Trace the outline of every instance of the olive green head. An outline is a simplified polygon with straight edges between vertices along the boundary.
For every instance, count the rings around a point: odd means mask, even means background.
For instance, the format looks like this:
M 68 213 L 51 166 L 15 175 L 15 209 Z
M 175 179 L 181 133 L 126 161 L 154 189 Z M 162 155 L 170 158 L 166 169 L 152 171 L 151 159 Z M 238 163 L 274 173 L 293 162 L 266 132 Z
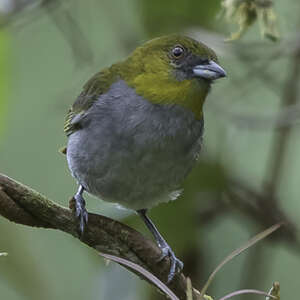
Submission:
M 210 87 L 211 82 L 226 75 L 225 71 L 218 65 L 216 55 L 213 50 L 202 43 L 188 37 L 179 35 L 170 35 L 151 40 L 135 49 L 127 59 L 102 70 L 93 76 L 85 85 L 81 93 L 72 106 L 67 115 L 64 129 L 68 135 L 76 130 L 75 116 L 83 114 L 96 102 L 100 95 L 106 93 L 114 82 L 120 79 L 124 80 L 131 87 L 135 89 L 136 93 L 153 103 L 162 104 L 173 104 L 180 105 L 192 111 L 199 120 L 202 116 L 202 107 Z
M 211 82 L 226 75 L 225 71 L 217 64 L 217 57 L 213 50 L 202 43 L 188 37 L 179 35 L 170 35 L 157 38 L 149 41 L 135 49 L 131 55 L 121 64 L 120 68 L 122 76 L 127 82 L 131 86 L 135 88 L 137 93 L 154 103 L 171 104 L 179 104 L 193 111 L 197 117 L 201 117 L 202 113 L 202 106 L 210 87 Z

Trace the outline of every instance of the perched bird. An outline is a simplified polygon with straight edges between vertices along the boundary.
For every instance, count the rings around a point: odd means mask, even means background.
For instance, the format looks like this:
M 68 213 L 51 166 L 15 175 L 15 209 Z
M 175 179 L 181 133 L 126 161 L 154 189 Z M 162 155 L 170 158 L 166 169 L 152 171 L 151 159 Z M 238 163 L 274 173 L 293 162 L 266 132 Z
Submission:
M 168 280 L 171 281 L 177 269 L 181 269 L 183 265 L 146 214 L 148 209 L 161 202 L 165 202 L 176 196 L 181 184 L 196 163 L 201 148 L 203 128 L 203 104 L 213 81 L 226 75 L 225 71 L 218 65 L 216 54 L 204 44 L 186 36 L 170 35 L 151 40 L 135 49 L 128 58 L 105 69 L 94 75 L 86 84 L 67 115 L 64 129 L 68 137 L 66 152 L 69 169 L 78 182 L 79 188 L 74 197 L 77 216 L 81 235 L 88 220 L 83 193 L 85 191 L 106 201 L 117 203 L 126 208 L 136 211 L 142 218 L 156 240 L 162 252 L 162 258 L 169 255 L 171 264 Z

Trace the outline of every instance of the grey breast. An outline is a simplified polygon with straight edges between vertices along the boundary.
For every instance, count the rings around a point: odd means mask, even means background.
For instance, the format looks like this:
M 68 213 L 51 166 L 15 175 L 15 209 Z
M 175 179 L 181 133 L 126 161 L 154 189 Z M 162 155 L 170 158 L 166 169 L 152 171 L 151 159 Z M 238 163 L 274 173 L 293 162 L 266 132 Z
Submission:
M 195 163 L 200 150 L 203 128 L 203 120 L 196 120 L 193 113 L 178 105 L 166 105 L 152 104 L 135 93 L 134 89 L 128 87 L 124 81 L 120 80 L 112 85 L 109 91 L 98 99 L 89 110 L 76 121 L 81 123 L 81 129 L 70 135 L 67 148 L 67 156 L 69 167 L 73 175 L 88 192 L 97 196 L 106 201 L 118 203 L 125 207 L 135 209 L 148 208 L 159 202 L 168 200 L 167 195 L 178 188 Z

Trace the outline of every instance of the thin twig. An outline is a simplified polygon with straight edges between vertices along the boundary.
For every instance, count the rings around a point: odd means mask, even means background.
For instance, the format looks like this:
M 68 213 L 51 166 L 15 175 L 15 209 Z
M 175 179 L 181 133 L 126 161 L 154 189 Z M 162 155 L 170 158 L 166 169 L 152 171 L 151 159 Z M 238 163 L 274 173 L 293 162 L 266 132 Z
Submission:
M 261 232 L 252 238 L 248 241 L 242 246 L 231 253 L 219 264 L 209 277 L 207 281 L 201 291 L 200 296 L 203 297 L 207 290 L 210 284 L 220 269 L 231 260 L 259 241 L 263 239 L 278 229 L 278 228 L 283 224 L 279 223 L 274 225 L 262 232 Z
M 267 296 L 271 298 L 276 300 L 278 298 L 265 292 L 253 289 L 245 289 L 243 290 L 239 290 L 231 293 L 219 299 L 220 300 L 226 300 L 235 296 L 243 294 L 259 294 L 257 295 Z
M 111 260 L 127 267 L 130 269 L 134 270 L 148 279 L 153 283 L 163 292 L 170 297 L 171 300 L 179 300 L 177 296 L 162 282 L 156 277 L 151 273 L 142 267 L 128 260 L 112 255 L 101 253 L 99 253 L 100 255 L 109 260 Z M 187 283 L 191 282 L 188 279 Z

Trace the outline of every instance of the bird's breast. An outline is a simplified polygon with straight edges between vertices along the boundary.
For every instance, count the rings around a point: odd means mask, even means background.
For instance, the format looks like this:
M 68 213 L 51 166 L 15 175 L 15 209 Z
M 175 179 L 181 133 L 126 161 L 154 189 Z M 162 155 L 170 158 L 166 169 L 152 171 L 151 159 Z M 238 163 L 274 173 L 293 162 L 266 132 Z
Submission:
M 87 113 L 81 124 L 81 129 L 70 135 L 68 143 L 67 159 L 72 173 L 83 186 L 91 193 L 107 201 L 116 202 L 126 207 L 134 209 L 148 208 L 161 201 L 167 201 L 169 194 L 178 188 L 196 162 L 201 146 L 203 127 L 203 120 L 197 120 L 192 112 L 178 105 L 153 104 L 135 93 L 134 89 L 128 87 L 123 80 L 113 84 L 108 92 L 100 97 Z

